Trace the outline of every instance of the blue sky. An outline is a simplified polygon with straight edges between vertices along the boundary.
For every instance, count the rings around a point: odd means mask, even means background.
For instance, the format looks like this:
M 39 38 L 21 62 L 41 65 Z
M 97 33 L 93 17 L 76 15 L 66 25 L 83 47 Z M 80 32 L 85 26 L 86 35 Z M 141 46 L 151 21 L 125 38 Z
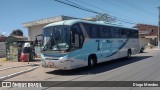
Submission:
M 76 17 L 80 18 L 91 17 L 95 16 L 96 14 L 80 10 L 63 4 L 57 2 L 53 0 L 0 0 L 0 33 L 5 35 L 9 35 L 14 29 L 21 29 L 24 33 L 25 36 L 29 36 L 28 35 L 27 29 L 22 27 L 22 23 L 45 18 L 62 15 Z M 124 21 L 136 23 L 141 23 L 145 24 L 158 25 L 158 11 L 157 7 L 160 6 L 160 0 L 69 0 L 71 1 L 79 4 L 87 8 L 103 13 L 107 13 L 111 15 L 119 18 Z M 116 22 L 125 26 L 130 27 L 134 26 L 134 24 L 129 24 L 121 22 Z

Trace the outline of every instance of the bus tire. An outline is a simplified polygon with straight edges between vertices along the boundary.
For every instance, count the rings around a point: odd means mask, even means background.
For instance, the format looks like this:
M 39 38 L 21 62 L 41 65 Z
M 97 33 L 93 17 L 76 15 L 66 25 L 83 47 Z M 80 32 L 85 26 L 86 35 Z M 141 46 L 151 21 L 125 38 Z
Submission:
M 130 48 L 127 53 L 127 58 L 128 60 L 131 59 L 131 53 L 132 55 Z
M 144 48 L 142 47 L 141 46 L 140 53 L 143 53 L 144 52 Z
M 97 63 L 97 59 L 95 55 L 90 55 L 88 59 L 88 67 L 89 69 L 93 69 L 96 65 Z

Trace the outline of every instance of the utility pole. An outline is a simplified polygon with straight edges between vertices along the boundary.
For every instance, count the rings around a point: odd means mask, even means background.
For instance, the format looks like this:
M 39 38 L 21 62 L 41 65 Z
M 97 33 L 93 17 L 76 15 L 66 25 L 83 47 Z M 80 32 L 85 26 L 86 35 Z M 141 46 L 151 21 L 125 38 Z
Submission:
M 157 36 L 158 40 L 158 50 L 160 50 L 160 5 L 158 8 L 159 12 L 159 16 L 158 19 L 159 17 L 158 24 L 158 38 Z

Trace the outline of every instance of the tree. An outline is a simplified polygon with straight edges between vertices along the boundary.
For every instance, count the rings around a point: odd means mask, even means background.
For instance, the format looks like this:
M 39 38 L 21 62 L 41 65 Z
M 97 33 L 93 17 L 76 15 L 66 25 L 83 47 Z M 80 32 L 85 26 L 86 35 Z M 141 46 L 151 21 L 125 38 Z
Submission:
M 22 30 L 18 29 L 15 30 L 14 29 L 10 35 L 13 36 L 23 36 L 23 34 Z
M 102 14 L 99 14 L 95 16 L 92 18 L 94 22 L 95 21 L 103 21 L 109 23 L 116 22 L 116 18 L 109 15 L 110 14 L 106 14 L 100 13 Z

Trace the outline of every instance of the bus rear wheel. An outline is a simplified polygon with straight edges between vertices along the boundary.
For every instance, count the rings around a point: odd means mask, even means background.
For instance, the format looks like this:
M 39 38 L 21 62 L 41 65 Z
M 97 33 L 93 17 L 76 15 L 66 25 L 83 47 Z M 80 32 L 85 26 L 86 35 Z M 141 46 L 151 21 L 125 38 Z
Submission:
M 91 69 L 95 67 L 97 63 L 97 61 L 96 56 L 91 55 L 90 57 L 89 55 L 88 62 L 88 68 Z

